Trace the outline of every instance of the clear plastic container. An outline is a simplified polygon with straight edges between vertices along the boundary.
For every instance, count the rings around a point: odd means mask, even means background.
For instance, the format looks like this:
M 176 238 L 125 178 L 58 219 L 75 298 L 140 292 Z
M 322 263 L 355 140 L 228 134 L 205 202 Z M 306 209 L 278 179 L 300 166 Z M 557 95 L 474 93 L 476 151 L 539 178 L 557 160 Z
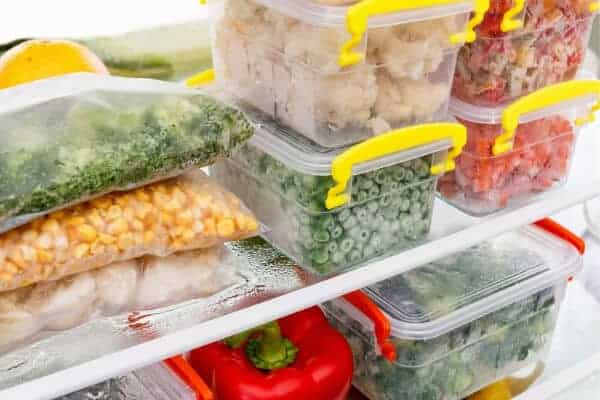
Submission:
M 355 143 L 391 129 L 445 119 L 458 49 L 466 40 L 473 40 L 477 17 L 469 23 L 469 15 L 475 8 L 477 16 L 482 16 L 488 6 L 479 0 L 455 0 L 443 5 L 418 7 L 408 2 L 360 2 L 353 6 L 330 6 L 316 4 L 308 0 L 221 0 L 214 33 L 214 64 L 217 79 L 233 93 L 285 125 L 325 147 L 340 147 Z
M 211 175 L 239 196 L 266 227 L 263 236 L 272 244 L 307 269 L 322 274 L 329 274 L 383 255 L 390 254 L 425 237 L 429 231 L 435 191 L 438 175 L 454 167 L 453 159 L 459 154 L 466 140 L 466 131 L 462 125 L 450 123 L 437 123 L 393 131 L 350 148 L 337 150 L 323 148 L 309 141 L 289 135 L 275 127 L 263 127 L 232 159 L 220 161 L 211 167 Z
M 506 103 L 550 85 L 574 79 L 585 57 L 597 2 L 590 0 L 573 0 L 557 1 L 529 0 L 519 3 L 525 3 L 525 8 L 519 17 L 505 19 L 507 12 L 514 2 L 494 0 L 484 21 L 478 29 L 478 38 L 475 42 L 466 44 L 459 53 L 452 91 L 453 96 L 471 104 L 491 107 Z M 518 13 L 518 8 L 510 12 Z
M 534 195 L 545 192 L 566 182 L 579 129 L 592 117 L 590 110 L 595 108 L 594 102 L 600 91 L 600 81 L 573 81 L 545 88 L 518 101 L 506 108 L 483 108 L 469 105 L 453 99 L 450 112 L 468 128 L 468 143 L 457 162 L 456 171 L 441 178 L 438 189 L 444 199 L 468 214 L 482 216 L 530 199 Z
M 368 304 L 370 297 L 341 299 L 326 303 L 324 307 L 333 325 L 348 337 L 355 357 L 354 385 L 371 400 L 389 399 L 400 400 L 434 399 L 453 400 L 461 399 L 478 390 L 539 360 L 548 350 L 568 279 L 581 268 L 583 247 L 581 239 L 574 237 L 574 246 L 546 231 L 534 226 L 505 234 L 463 251 L 369 287 L 365 291 L 382 310 L 383 314 Z
M 132 372 L 124 376 L 114 378 L 60 398 L 55 400 L 136 400 L 140 399 L 147 400 L 212 400 L 212 397 L 206 395 L 208 388 L 183 357 L 179 356 Z

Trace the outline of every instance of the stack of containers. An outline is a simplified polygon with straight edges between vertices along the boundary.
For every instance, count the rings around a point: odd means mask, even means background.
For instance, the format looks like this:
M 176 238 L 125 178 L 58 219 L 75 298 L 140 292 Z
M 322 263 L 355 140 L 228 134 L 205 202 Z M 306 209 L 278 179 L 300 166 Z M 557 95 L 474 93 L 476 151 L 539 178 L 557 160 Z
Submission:
M 208 296 L 231 284 L 235 270 L 222 274 L 218 271 L 229 265 L 220 246 L 227 241 L 240 239 L 256 233 L 259 223 L 236 197 L 209 179 L 199 168 L 229 155 L 253 134 L 254 129 L 242 113 L 209 95 L 161 82 L 83 74 L 49 79 L 4 90 L 0 94 L 0 350 L 8 350 L 43 330 L 59 331 L 72 328 L 96 315 L 107 315 L 167 305 L 192 298 Z
M 231 159 L 216 164 L 211 171 L 220 181 L 244 200 L 266 226 L 265 238 L 309 271 L 328 274 L 390 254 L 425 237 L 429 232 L 437 178 L 455 167 L 454 161 L 466 143 L 466 131 L 461 125 L 448 122 L 448 104 L 457 55 L 462 44 L 475 38 L 474 28 L 482 20 L 488 5 L 487 0 L 411 1 L 349 1 L 345 3 L 309 0 L 221 0 L 219 4 L 214 31 L 214 63 L 216 80 L 252 110 L 261 127 L 243 150 Z
M 565 83 L 573 81 L 585 56 L 595 12 L 598 8 L 597 2 L 588 0 L 547 1 L 537 0 L 522 0 L 508 1 L 492 0 L 490 9 L 478 31 L 477 39 L 463 47 L 459 54 L 454 78 L 450 113 L 467 127 L 469 140 L 464 152 L 457 162 L 456 171 L 441 181 L 439 191 L 448 201 L 469 214 L 481 216 L 527 200 L 535 195 L 556 187 L 566 181 L 579 127 L 592 120 L 587 115 L 595 110 L 600 92 L 597 82 Z

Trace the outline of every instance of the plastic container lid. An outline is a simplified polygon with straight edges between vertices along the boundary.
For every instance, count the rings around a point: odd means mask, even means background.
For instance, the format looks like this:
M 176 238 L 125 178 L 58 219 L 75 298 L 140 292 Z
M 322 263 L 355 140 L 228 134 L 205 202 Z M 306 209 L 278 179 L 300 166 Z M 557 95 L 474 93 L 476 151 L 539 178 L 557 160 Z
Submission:
M 486 315 L 551 287 L 576 273 L 582 267 L 582 258 L 577 248 L 545 230 L 531 226 L 499 236 L 463 251 L 369 287 L 364 290 L 390 319 L 392 336 L 404 339 L 421 340 L 433 339 L 481 318 Z
M 333 27 L 346 25 L 348 13 L 352 6 L 360 2 L 357 0 L 354 4 L 338 6 L 331 6 L 318 4 L 313 0 L 252 0 L 257 3 L 291 17 L 295 18 L 312 25 L 325 26 Z M 369 28 L 387 27 L 407 23 L 438 18 L 465 13 L 469 13 L 474 10 L 474 2 L 471 0 L 466 0 L 438 5 L 434 5 L 427 7 L 418 7 L 411 9 L 373 16 L 369 20 Z
M 267 121 L 263 115 L 253 115 L 252 119 L 260 125 L 253 137 L 247 142 L 253 146 L 289 167 L 303 174 L 317 176 L 329 176 L 332 172 L 332 164 L 336 157 L 354 146 L 337 149 L 323 147 L 277 124 L 270 119 Z M 450 149 L 452 145 L 451 140 L 439 140 L 432 143 L 409 149 L 371 161 L 358 164 L 353 168 L 353 173 L 356 175 L 365 173 Z

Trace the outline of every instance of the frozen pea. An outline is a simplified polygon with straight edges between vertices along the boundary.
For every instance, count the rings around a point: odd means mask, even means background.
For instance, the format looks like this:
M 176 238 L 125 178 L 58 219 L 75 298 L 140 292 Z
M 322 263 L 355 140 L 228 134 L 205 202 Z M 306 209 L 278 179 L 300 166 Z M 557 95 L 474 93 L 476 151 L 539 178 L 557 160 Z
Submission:
M 334 217 L 330 214 L 326 214 L 317 218 L 315 222 L 316 222 L 316 226 L 321 229 L 328 229 L 334 226 L 335 226 L 335 222 Z
M 412 182 L 415 178 L 413 170 L 407 169 L 405 171 L 404 181 L 407 182 Z
M 383 215 L 387 221 L 396 219 L 398 215 L 398 211 L 395 209 L 390 207 L 383 210 Z
M 369 189 L 368 194 L 369 198 L 371 199 L 375 198 L 380 195 L 381 191 L 379 187 L 375 185 Z
M 353 214 L 360 220 L 364 218 L 369 214 L 368 210 L 366 206 L 356 206 L 352 208 L 352 210 Z
M 349 208 L 345 208 L 337 214 L 337 217 L 338 221 L 342 222 L 347 220 L 348 218 L 352 216 L 351 210 Z
M 347 253 L 354 247 L 355 243 L 355 242 L 352 238 L 348 237 L 346 238 L 344 238 L 340 243 L 340 249 L 342 252 Z
M 415 223 L 415 230 L 417 234 L 421 234 L 426 233 L 427 229 L 427 224 L 425 221 L 421 220 Z
M 404 214 L 399 218 L 400 228 L 401 228 L 403 232 L 407 232 L 413 228 L 413 219 L 408 215 Z
M 370 246 L 366 246 L 363 250 L 363 259 L 368 259 L 376 255 L 377 254 L 377 250 L 372 246 L 368 245 Z
M 324 230 L 320 230 L 322 231 L 315 231 L 313 234 L 313 239 L 317 242 L 321 243 L 325 243 L 329 241 L 330 239 L 330 233 Z
M 369 246 L 372 247 L 379 252 L 380 251 L 383 249 L 383 240 L 380 234 L 373 234 L 370 241 Z
M 368 191 L 362 190 L 361 191 L 357 193 L 356 200 L 357 202 L 361 203 L 369 199 L 369 195 Z
M 359 225 L 356 225 L 348 230 L 348 236 L 354 240 L 355 241 L 359 241 L 360 239 L 361 233 L 361 229 Z
M 300 225 L 299 230 L 298 228 L 299 236 L 302 239 L 310 239 L 312 235 L 311 230 L 307 225 Z
M 318 249 L 314 249 L 311 253 L 311 258 L 315 264 L 317 264 L 321 265 L 327 263 L 329 260 L 329 255 L 327 251 L 325 249 L 317 248 Z
M 364 178 L 361 185 L 361 189 L 363 190 L 367 190 L 367 191 L 374 187 L 375 185 L 374 181 L 366 177 L 364 177 Z
M 427 188 L 427 189 L 422 191 L 421 193 L 420 200 L 423 204 L 427 204 L 427 203 L 431 202 L 431 196 L 433 195 L 433 191 L 429 190 L 431 188 Z
M 378 202 L 374 201 L 369 201 L 371 202 L 367 203 L 367 208 L 370 214 L 375 214 L 379 208 L 379 206 Z
M 385 184 L 388 180 L 388 175 L 385 169 L 381 169 L 376 172 L 375 175 L 374 179 L 377 184 L 381 185 Z
M 337 253 L 339 249 L 337 242 L 336 242 L 332 240 L 327 245 L 327 251 L 331 254 Z
M 418 203 L 420 200 L 421 192 L 416 188 L 412 190 L 411 197 L 411 201 L 412 201 L 414 205 L 414 203 Z
M 392 193 L 397 191 L 400 189 L 400 185 L 398 182 L 392 181 L 386 185 L 386 190 L 384 190 L 388 193 Z
M 398 232 L 401 228 L 401 226 L 400 222 L 396 219 L 392 221 L 391 220 L 390 232 L 394 232 L 394 233 Z
M 400 182 L 404 180 L 405 178 L 405 171 L 403 167 L 399 166 L 395 168 L 393 172 L 392 177 L 395 181 Z
M 332 239 L 336 239 L 342 236 L 344 232 L 344 230 L 341 226 L 336 224 L 336 225 L 330 228 L 329 231 Z
M 358 226 L 358 222 L 357 218 L 353 215 L 352 215 L 349 217 L 342 223 L 342 227 L 346 230 L 352 229 L 354 227 Z
M 380 212 L 378 212 L 373 221 L 373 226 L 380 226 L 384 223 L 386 222 L 385 216 Z
M 422 159 L 418 159 L 420 160 L 415 160 L 415 171 L 418 176 L 422 178 L 426 177 L 430 175 L 430 168 L 429 163 Z
M 410 207 L 410 214 L 414 216 L 420 216 L 421 214 L 422 209 L 420 203 L 418 202 L 413 202 Z
M 383 195 L 379 200 L 380 207 L 384 208 L 389 206 L 391 203 L 392 197 L 389 195 Z
M 362 258 L 362 253 L 357 250 L 352 250 L 348 255 L 347 257 L 350 264 L 358 263 Z
M 346 259 L 345 254 L 341 252 L 338 252 L 331 255 L 331 260 L 335 265 L 342 266 L 346 264 Z
M 400 210 L 403 212 L 407 212 L 410 208 L 411 203 L 409 199 L 405 198 L 402 201 L 402 206 L 401 204 Z
M 371 235 L 371 231 L 368 229 L 360 229 L 360 231 L 358 235 L 358 241 L 361 243 L 367 243 L 369 240 Z

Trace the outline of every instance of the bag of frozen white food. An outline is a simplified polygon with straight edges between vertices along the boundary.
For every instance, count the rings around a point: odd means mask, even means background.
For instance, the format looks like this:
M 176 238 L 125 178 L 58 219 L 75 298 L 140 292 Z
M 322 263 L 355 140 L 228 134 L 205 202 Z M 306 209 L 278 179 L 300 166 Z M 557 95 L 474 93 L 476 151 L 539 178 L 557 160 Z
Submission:
M 120 78 L 90 74 L 75 74 L 31 83 L 0 91 L 0 232 L 4 232 L 47 213 L 117 190 L 127 190 L 162 179 L 175 176 L 190 168 L 206 166 L 218 158 L 227 156 L 254 133 L 253 127 L 241 112 L 208 94 L 188 89 L 172 83 L 141 79 Z
M 239 273 L 235 256 L 223 245 L 210 248 L 177 253 L 163 258 L 151 256 L 115 263 L 100 269 L 84 272 L 55 281 L 39 283 L 31 286 L 0 294 L 0 351 L 13 350 L 16 345 L 25 343 L 41 332 L 62 331 L 74 328 L 94 318 L 113 316 L 129 312 L 142 311 L 164 307 L 195 299 L 205 298 L 245 282 L 244 276 Z
M 25 225 L 0 235 L 0 292 L 10 290 L 44 281 L 56 280 L 68 275 L 105 266 L 114 262 L 127 260 L 147 255 L 165 256 L 179 251 L 211 247 L 228 241 L 242 239 L 255 234 L 259 223 L 234 195 L 220 187 L 198 168 L 183 175 L 126 192 L 114 192 L 81 204 L 47 215 Z

